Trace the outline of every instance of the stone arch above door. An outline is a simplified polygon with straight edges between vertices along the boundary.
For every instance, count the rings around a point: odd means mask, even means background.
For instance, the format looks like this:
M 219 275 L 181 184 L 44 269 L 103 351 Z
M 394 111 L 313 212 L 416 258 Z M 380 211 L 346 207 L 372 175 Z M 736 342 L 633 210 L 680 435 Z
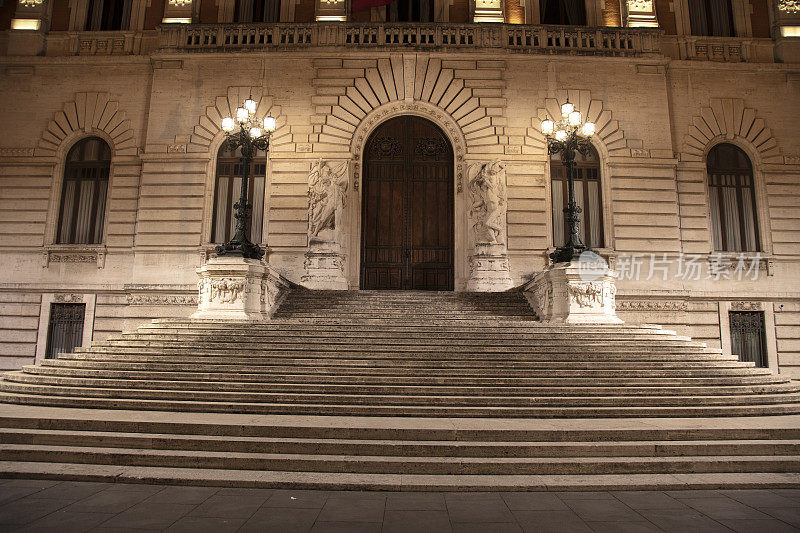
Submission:
M 505 126 L 504 76 L 506 65 L 503 60 L 445 60 L 424 54 L 392 54 L 388 57 L 379 59 L 315 59 L 317 69 L 315 82 L 316 94 L 313 98 L 317 115 L 311 121 L 320 126 L 319 143 L 335 151 L 343 145 L 349 146 L 361 124 L 382 107 L 399 103 L 421 105 L 420 111 L 434 117 L 434 109 L 443 116 L 436 124 L 443 125 L 448 122 L 455 125 L 462 140 L 464 150 L 498 145 Z

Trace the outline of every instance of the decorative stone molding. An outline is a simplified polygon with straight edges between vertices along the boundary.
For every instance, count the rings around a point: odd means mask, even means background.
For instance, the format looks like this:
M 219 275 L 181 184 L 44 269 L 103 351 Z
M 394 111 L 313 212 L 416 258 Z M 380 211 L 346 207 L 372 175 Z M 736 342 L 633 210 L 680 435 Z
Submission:
M 252 87 L 248 86 L 238 87 L 229 87 L 225 96 L 218 96 L 215 100 L 213 105 L 206 107 L 205 113 L 199 117 L 198 122 L 194 127 L 189 142 L 186 146 L 186 151 L 190 153 L 206 153 L 210 150 L 212 142 L 221 133 L 221 122 L 224 117 L 232 116 L 235 111 L 247 98 L 251 97 L 259 103 L 255 114 L 259 119 L 271 114 L 277 120 L 277 128 L 270 138 L 270 144 L 271 148 L 290 142 L 289 130 L 285 126 L 285 117 L 281 117 L 281 107 L 274 105 L 274 98 L 264 94 L 261 87 Z M 177 135 L 172 146 L 183 144 L 180 139 L 181 135 Z
M 582 114 L 586 121 L 594 122 L 596 126 L 596 132 L 593 138 L 595 142 L 602 144 L 611 156 L 649 157 L 649 152 L 641 148 L 641 141 L 627 139 L 618 121 L 613 119 L 612 110 L 605 108 L 601 100 L 592 99 L 590 90 L 569 89 L 556 92 L 556 98 L 546 98 L 544 108 L 538 108 L 537 117 L 532 119 L 532 125 L 527 131 L 523 153 L 528 154 L 546 154 L 546 138 L 540 131 L 541 121 L 548 117 L 561 117 L 561 106 L 568 98 Z
M 730 303 L 730 310 L 735 311 L 763 311 L 764 307 L 762 302 L 752 301 L 735 301 Z
M 53 302 L 62 303 L 80 303 L 84 301 L 84 294 L 66 294 L 60 293 L 53 295 Z
M 777 2 L 779 11 L 791 14 L 795 14 L 800 13 L 800 0 L 778 0 Z
M 688 302 L 685 301 L 673 300 L 616 300 L 616 310 L 626 312 L 650 312 L 654 311 L 669 312 L 684 312 L 688 311 Z
M 358 192 L 360 184 L 360 167 L 359 162 L 364 148 L 364 144 L 372 131 L 381 123 L 396 116 L 412 114 L 431 120 L 439 126 L 446 133 L 452 144 L 455 157 L 456 189 L 459 194 L 463 191 L 463 183 L 464 161 L 466 142 L 460 127 L 453 117 L 439 108 L 429 103 L 421 102 L 404 102 L 395 102 L 380 106 L 370 112 L 359 124 L 353 133 L 349 149 L 355 163 L 353 171 L 353 188 Z
M 160 306 L 183 305 L 197 305 L 198 301 L 197 295 L 175 294 L 127 294 L 127 303 L 131 306 Z
M 270 318 L 277 308 L 283 296 L 289 288 L 289 284 L 271 266 L 260 261 L 238 257 L 212 257 L 197 270 L 200 279 L 198 283 L 198 310 L 192 315 L 192 319 L 207 319 L 223 321 L 262 321 Z
M 115 156 L 136 156 L 138 152 L 135 141 L 133 128 L 124 111 L 120 110 L 120 106 L 118 102 L 110 100 L 107 93 L 93 92 L 76 93 L 75 100 L 66 103 L 61 111 L 57 112 L 46 128 L 34 152 L 35 156 L 54 157 L 65 139 L 76 132 L 83 132 L 88 135 L 104 132 L 112 141 L 112 146 Z
M 688 132 L 684 138 L 681 159 L 685 161 L 703 161 L 707 150 L 716 140 L 741 140 L 752 146 L 758 153 L 763 163 L 783 163 L 784 160 L 777 142 L 764 120 L 758 117 L 756 110 L 745 107 L 744 100 L 732 98 L 712 98 L 709 106 L 701 109 L 699 114 L 693 117 Z
M 509 263 L 505 245 L 482 243 L 477 243 L 475 253 L 469 259 L 471 274 L 466 286 L 466 291 L 483 292 L 502 292 L 512 288 L 514 284 L 509 273 Z
M 45 248 L 43 254 L 43 268 L 49 267 L 51 263 L 61 263 L 84 264 L 96 266 L 96 268 L 105 268 L 106 251 L 105 247 L 92 247 L 61 245 L 53 245 Z
M 0 157 L 7 158 L 26 157 L 30 157 L 34 156 L 34 148 L 0 148 Z
M 619 324 L 623 321 L 616 316 L 616 288 L 615 284 L 616 274 L 608 268 L 604 261 L 588 265 L 582 260 L 569 263 L 560 263 L 551 265 L 523 286 L 524 294 L 542 322 L 572 324 Z

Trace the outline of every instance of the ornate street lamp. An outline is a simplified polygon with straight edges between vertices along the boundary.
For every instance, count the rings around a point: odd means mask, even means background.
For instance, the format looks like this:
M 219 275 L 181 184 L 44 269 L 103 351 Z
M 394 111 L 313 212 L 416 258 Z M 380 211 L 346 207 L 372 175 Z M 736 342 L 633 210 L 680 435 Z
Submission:
M 239 201 L 234 205 L 236 222 L 235 227 L 235 233 L 231 240 L 215 248 L 217 256 L 239 256 L 249 259 L 261 259 L 265 253 L 263 249 L 248 240 L 246 233 L 247 224 L 252 205 L 247 202 L 248 177 L 250 165 L 257 150 L 268 151 L 271 132 L 275 132 L 276 124 L 276 119 L 268 115 L 262 120 L 257 118 L 255 113 L 259 103 L 249 97 L 236 111 L 235 118 L 227 117 L 222 119 L 222 128 L 226 136 L 226 142 L 230 151 L 234 153 L 238 147 L 241 151 L 242 177 L 241 191 Z
M 550 256 L 554 263 L 570 262 L 577 259 L 587 248 L 581 240 L 579 233 L 580 215 L 581 209 L 575 201 L 574 182 L 575 158 L 576 152 L 586 155 L 591 147 L 590 137 L 595 133 L 595 124 L 591 122 L 584 122 L 581 113 L 575 109 L 573 104 L 568 100 L 561 107 L 561 118 L 556 121 L 547 118 L 541 122 L 541 131 L 546 137 L 549 154 L 559 154 L 567 172 L 568 192 L 568 205 L 563 209 L 569 230 L 569 235 L 565 245 L 557 248 Z

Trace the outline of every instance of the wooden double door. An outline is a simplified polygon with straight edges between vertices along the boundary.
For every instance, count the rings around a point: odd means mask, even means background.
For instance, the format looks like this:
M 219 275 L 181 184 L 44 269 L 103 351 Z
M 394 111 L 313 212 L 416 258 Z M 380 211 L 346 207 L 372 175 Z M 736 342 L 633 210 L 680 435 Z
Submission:
M 385 121 L 372 133 L 365 146 L 363 169 L 362 224 L 360 289 L 454 290 L 454 166 L 452 146 L 442 131 L 430 121 L 414 116 L 402 116 Z

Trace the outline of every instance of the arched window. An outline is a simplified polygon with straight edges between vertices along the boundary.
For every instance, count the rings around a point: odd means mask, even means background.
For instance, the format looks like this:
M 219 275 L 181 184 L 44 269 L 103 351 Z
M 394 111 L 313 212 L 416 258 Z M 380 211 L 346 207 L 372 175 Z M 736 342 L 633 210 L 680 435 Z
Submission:
M 689 0 L 688 4 L 691 28 L 692 35 L 703 36 L 714 36 L 731 37 L 735 36 L 734 23 L 733 15 L 730 0 Z
M 85 26 L 85 31 L 117 31 L 129 29 L 130 25 L 132 0 L 88 0 L 87 15 Z
M 107 143 L 100 138 L 90 137 L 80 141 L 70 149 L 66 161 L 62 191 L 57 242 L 65 244 L 96 244 L 102 242 L 104 220 L 110 168 L 111 152 Z
M 241 191 L 242 165 L 240 161 L 241 154 L 239 149 L 234 153 L 228 150 L 225 142 L 218 152 L 211 240 L 214 244 L 228 242 L 235 232 L 234 205 L 238 201 Z M 248 234 L 248 238 L 255 243 L 260 243 L 262 239 L 262 228 L 265 192 L 266 158 L 266 152 L 259 150 L 253 160 L 249 171 L 248 186 L 248 202 L 252 204 L 252 209 Z
M 581 207 L 582 211 L 581 215 L 580 234 L 582 241 L 590 248 L 600 248 L 604 246 L 599 158 L 595 149 L 591 147 L 589 153 L 585 156 L 576 153 L 575 182 L 575 195 L 577 204 Z M 565 245 L 569 232 L 563 210 L 568 204 L 568 188 L 566 168 L 562 163 L 558 154 L 553 154 L 551 158 L 551 190 L 554 243 L 556 247 Z
M 234 11 L 234 22 L 264 22 L 271 23 L 280 21 L 280 0 L 236 0 Z
M 542 24 L 573 25 L 586 25 L 587 21 L 586 12 L 585 0 L 540 0 L 540 19 Z
M 754 182 L 751 162 L 745 153 L 739 148 L 731 144 L 723 143 L 713 147 L 707 155 L 707 166 L 709 185 L 709 202 L 711 213 L 714 251 L 759 251 L 758 239 Z

